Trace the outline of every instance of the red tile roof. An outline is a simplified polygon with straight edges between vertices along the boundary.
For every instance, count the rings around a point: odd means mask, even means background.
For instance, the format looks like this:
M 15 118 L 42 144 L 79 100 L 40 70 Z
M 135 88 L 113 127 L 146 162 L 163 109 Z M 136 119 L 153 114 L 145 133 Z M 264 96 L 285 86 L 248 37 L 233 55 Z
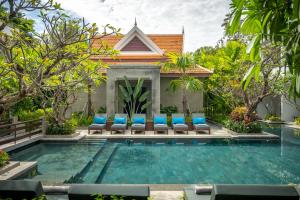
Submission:
M 161 49 L 167 53 L 171 52 L 179 54 L 183 52 L 183 34 L 148 34 L 147 36 Z M 92 43 L 92 47 L 96 48 L 101 46 L 101 42 L 102 42 L 112 48 L 113 47 L 125 36 L 123 35 L 110 35 L 105 37 L 97 36 L 95 37 Z
M 148 54 L 120 54 L 115 57 L 117 58 L 95 56 L 90 59 L 96 60 L 100 59 L 106 63 L 110 65 L 129 64 L 155 64 L 166 61 L 168 59 L 166 54 L 171 52 L 179 54 L 183 52 L 183 40 L 184 34 L 150 34 L 146 35 L 162 50 L 164 51 L 164 55 L 152 54 L 154 55 Z M 109 45 L 107 46 L 113 48 L 125 35 L 111 35 L 103 37 L 97 35 L 92 42 L 92 48 L 100 48 L 102 44 Z M 187 73 L 195 76 L 202 77 L 206 77 L 212 74 L 212 71 L 200 66 L 198 66 L 192 69 L 189 69 Z M 180 71 L 174 70 L 169 71 L 165 72 L 161 70 L 161 76 L 168 77 L 176 77 L 180 76 Z M 102 73 L 106 73 L 106 69 L 102 69 Z

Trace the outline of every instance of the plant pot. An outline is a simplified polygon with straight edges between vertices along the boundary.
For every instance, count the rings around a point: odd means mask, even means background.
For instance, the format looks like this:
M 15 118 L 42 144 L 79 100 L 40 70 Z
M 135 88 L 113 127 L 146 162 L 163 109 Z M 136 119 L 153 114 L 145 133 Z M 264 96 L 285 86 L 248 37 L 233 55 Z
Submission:
M 153 121 L 147 121 L 146 124 L 146 131 L 150 131 L 154 130 L 154 125 Z
M 113 121 L 107 121 L 106 126 L 106 130 L 109 131 L 111 130 L 111 127 L 113 123 Z

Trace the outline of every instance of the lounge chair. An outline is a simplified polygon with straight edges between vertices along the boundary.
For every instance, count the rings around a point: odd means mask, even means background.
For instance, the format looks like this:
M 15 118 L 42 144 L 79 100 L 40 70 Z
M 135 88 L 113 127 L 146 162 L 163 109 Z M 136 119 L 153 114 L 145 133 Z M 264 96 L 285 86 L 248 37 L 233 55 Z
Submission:
M 90 134 L 90 130 L 96 130 L 96 131 L 100 130 L 102 135 L 102 130 L 105 129 L 106 129 L 107 115 L 108 114 L 103 113 L 101 114 L 96 114 L 94 117 L 94 119 L 92 124 L 88 126 L 88 134 Z
M 210 193 L 207 189 L 191 187 L 184 188 L 184 199 L 187 200 L 299 200 L 299 194 L 295 186 L 289 185 L 213 185 Z
M 108 197 L 115 196 L 122 196 L 122 199 L 127 200 L 133 200 L 131 199 L 140 200 L 147 200 L 150 195 L 149 187 L 147 186 L 142 186 L 116 185 L 94 184 L 74 184 L 70 186 L 69 192 L 68 194 L 69 200 L 93 200 L 95 199 L 95 195 L 100 195 L 105 199 L 111 199 Z
M 184 114 L 172 114 L 172 127 L 174 131 L 174 135 L 176 131 L 182 131 L 184 132 L 185 130 L 188 135 L 188 126 L 185 122 L 185 119 Z
M 168 135 L 168 128 L 169 128 L 167 124 L 167 115 L 165 114 L 154 114 L 153 120 L 154 126 L 154 134 L 158 132 L 159 131 L 163 131 L 165 132 L 166 130 Z
M 145 126 L 146 120 L 146 115 L 144 114 L 134 114 L 132 118 L 131 133 L 132 135 L 133 131 L 143 131 L 141 132 L 145 133 L 146 125 Z
M 207 125 L 204 113 L 192 113 L 192 120 L 193 128 L 196 132 L 197 134 L 197 132 L 207 130 L 209 134 L 211 133 L 210 128 L 210 127 L 211 126 Z
M 111 135 L 113 131 L 122 131 L 124 135 L 125 133 L 126 128 L 127 130 L 127 114 L 115 114 L 113 125 L 111 127 Z

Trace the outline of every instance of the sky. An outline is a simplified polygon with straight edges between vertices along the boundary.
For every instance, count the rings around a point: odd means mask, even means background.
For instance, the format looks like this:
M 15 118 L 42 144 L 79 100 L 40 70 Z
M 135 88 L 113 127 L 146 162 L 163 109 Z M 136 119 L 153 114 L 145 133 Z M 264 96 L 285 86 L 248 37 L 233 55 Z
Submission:
M 225 16 L 229 11 L 229 0 L 54 0 L 62 5 L 60 6 L 72 15 L 83 17 L 89 22 L 97 24 L 99 28 L 106 24 L 110 24 L 117 28 L 121 28 L 121 33 L 126 33 L 133 27 L 135 18 L 136 18 L 138 27 L 146 34 L 162 34 L 169 33 L 178 34 L 182 32 L 182 28 L 184 25 L 185 35 L 184 51 L 193 51 L 203 46 L 215 46 L 224 33 L 224 29 L 221 25 Z

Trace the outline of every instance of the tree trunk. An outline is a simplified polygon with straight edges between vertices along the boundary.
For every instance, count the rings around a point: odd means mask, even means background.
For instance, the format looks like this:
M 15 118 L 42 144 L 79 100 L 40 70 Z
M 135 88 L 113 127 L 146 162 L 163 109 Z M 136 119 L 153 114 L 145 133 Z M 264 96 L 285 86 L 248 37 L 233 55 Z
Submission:
M 183 108 L 183 112 L 184 114 L 188 114 L 187 111 L 187 97 L 186 90 L 183 90 L 182 102 Z
M 93 115 L 92 106 L 92 99 L 91 94 L 92 96 L 91 92 L 92 93 L 91 89 L 92 85 L 90 79 L 88 81 L 88 91 L 87 106 L 87 112 L 88 116 L 92 116 Z

